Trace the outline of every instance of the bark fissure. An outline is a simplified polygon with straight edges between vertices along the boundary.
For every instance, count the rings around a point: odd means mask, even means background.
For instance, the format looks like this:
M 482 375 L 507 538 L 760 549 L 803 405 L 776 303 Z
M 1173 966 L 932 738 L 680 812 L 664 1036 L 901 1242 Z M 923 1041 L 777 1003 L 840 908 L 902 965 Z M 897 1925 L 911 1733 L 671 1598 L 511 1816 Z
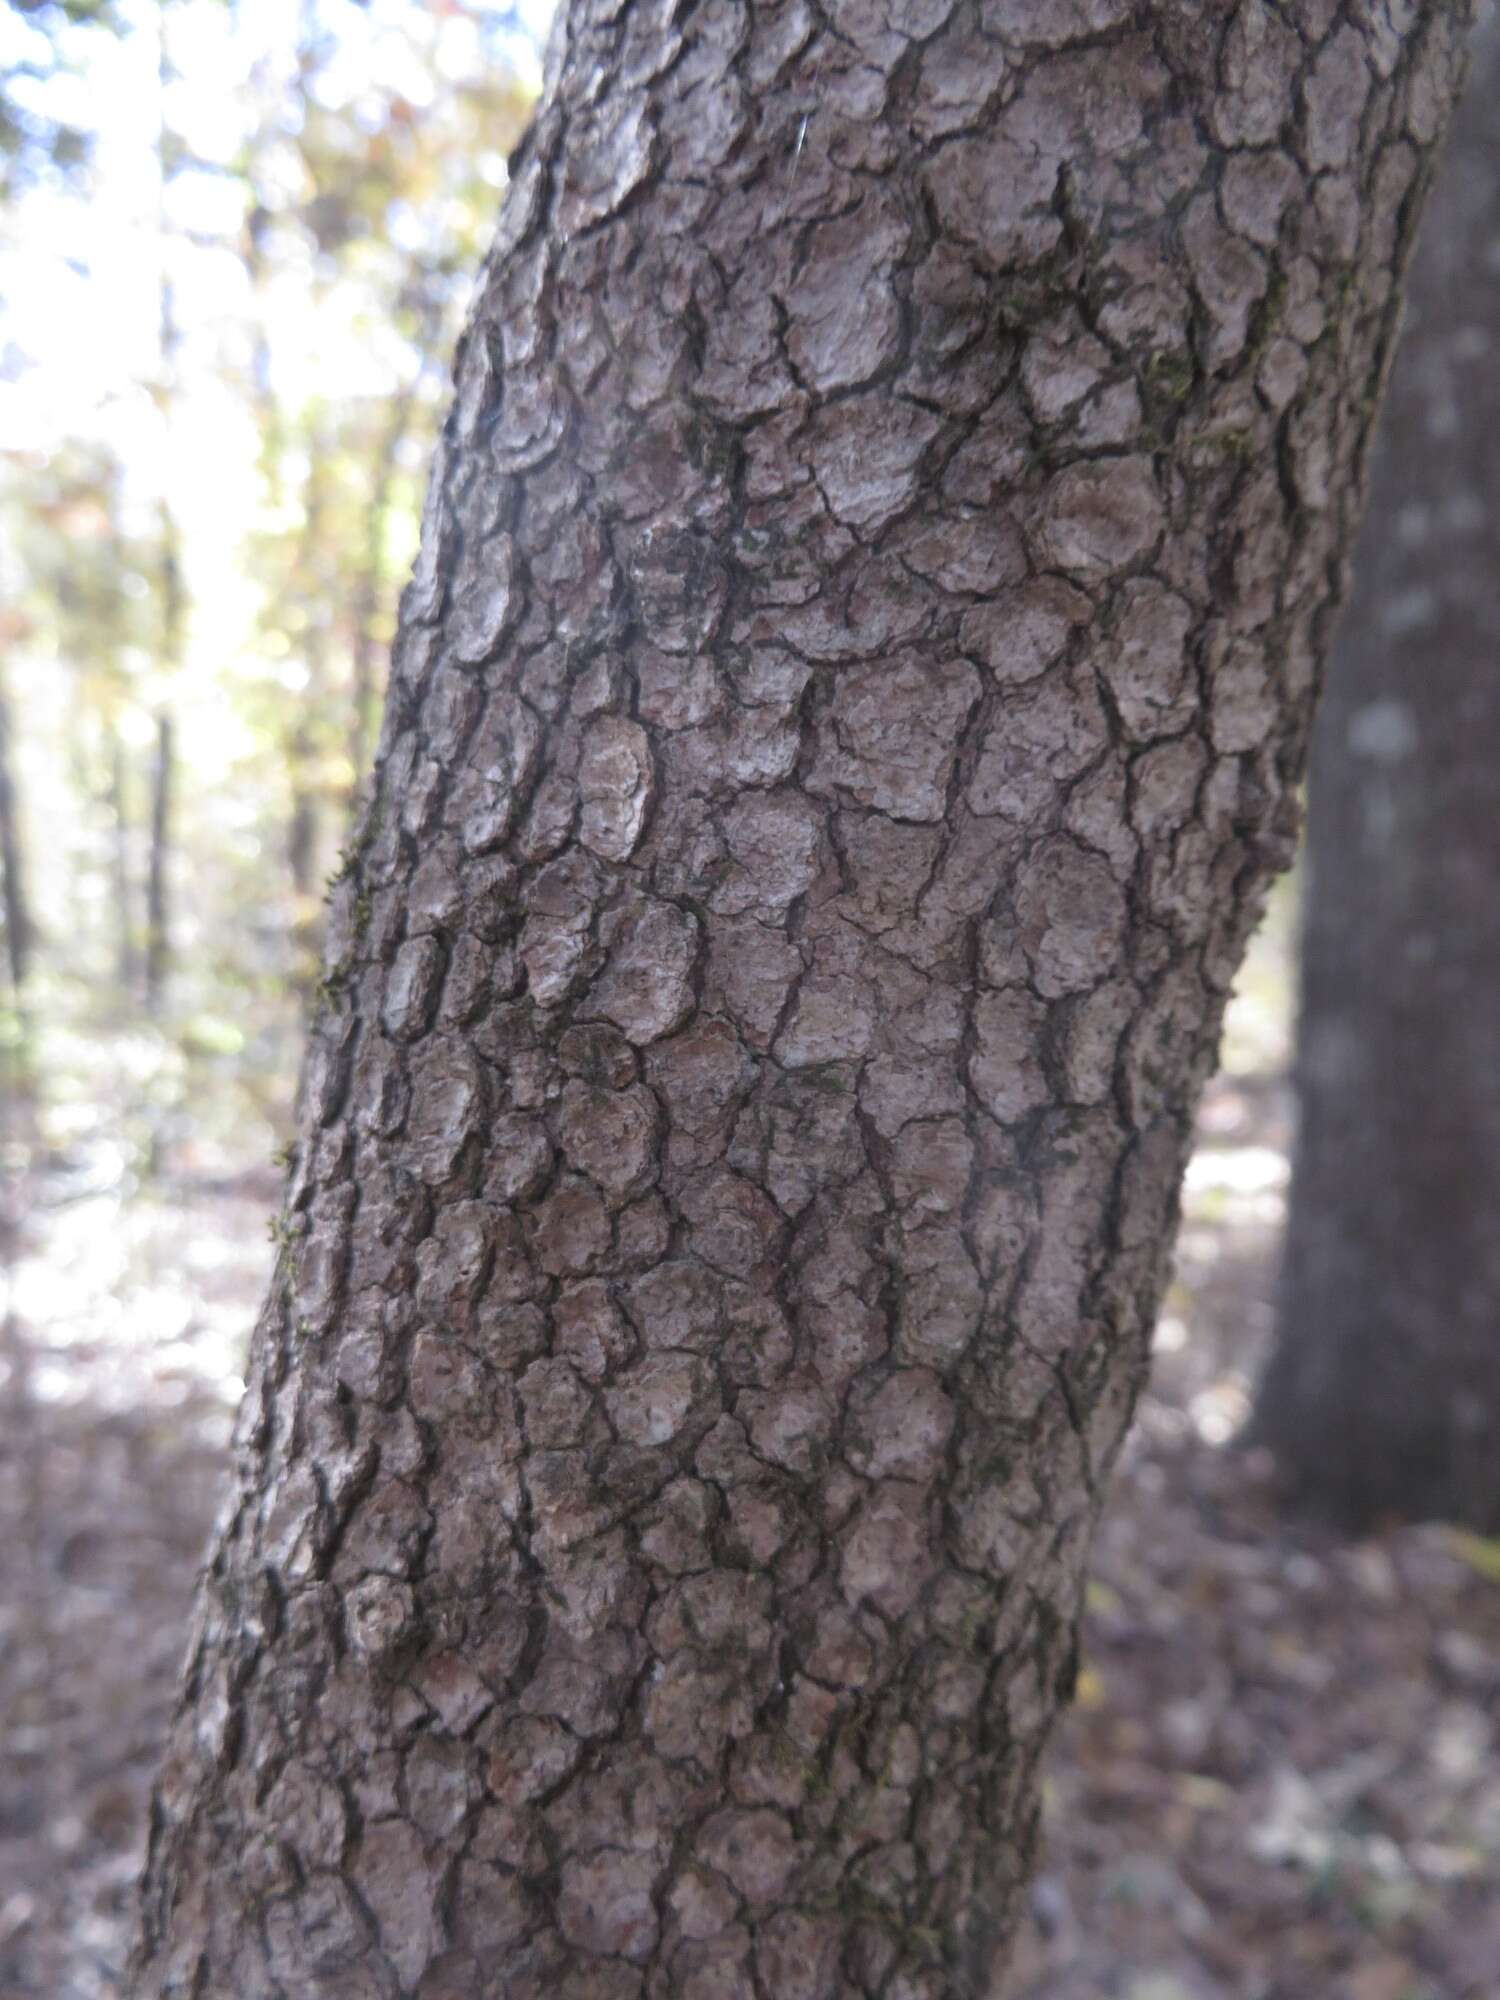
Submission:
M 400 633 L 369 812 L 333 904 L 325 995 L 305 1072 L 284 1277 L 259 1325 L 240 1433 L 240 1484 L 216 1542 L 148 1859 L 140 1994 L 271 1994 L 942 2000 L 992 1991 L 1034 1847 L 1037 1757 L 1076 1670 L 1076 1620 L 1092 1517 L 1141 1381 L 1189 1123 L 1227 987 L 1292 812 L 1323 617 L 1341 572 L 1409 197 L 1455 85 L 1465 9 L 1426 7 L 1398 34 L 1373 4 L 1134 8 L 1119 0 L 657 6 L 582 0 L 566 13 L 469 328 Z

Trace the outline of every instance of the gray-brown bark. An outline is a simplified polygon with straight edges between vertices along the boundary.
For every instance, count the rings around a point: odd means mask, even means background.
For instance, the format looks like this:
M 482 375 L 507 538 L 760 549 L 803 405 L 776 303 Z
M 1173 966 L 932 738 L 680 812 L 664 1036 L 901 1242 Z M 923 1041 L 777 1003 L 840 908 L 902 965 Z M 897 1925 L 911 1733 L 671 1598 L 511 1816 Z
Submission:
M 256 1335 L 234 1493 L 206 1577 L 181 1712 L 154 1810 L 137 1994 L 950 1999 L 992 1992 L 1033 1846 L 1037 1755 L 1071 1678 L 1082 1570 L 1098 1495 L 1140 1385 L 1193 1101 L 1265 875 L 1286 854 L 1306 723 L 1425 165 L 1454 88 L 1465 9 L 1061 0 L 686 6 L 582 0 L 568 9 L 462 352 L 415 580 L 405 599 L 371 807 L 335 906 L 279 1276 Z
M 1491 19 L 1477 41 L 1472 88 L 1458 120 L 1411 285 L 1411 315 L 1383 426 L 1354 597 L 1314 749 L 1298 1071 L 1301 1129 L 1294 1174 L 1279 1342 L 1260 1397 L 1258 1429 L 1303 1497 L 1358 1527 L 1389 1517 L 1460 1519 L 1490 1533 L 1500 1529 L 1500 1237 L 1495 1211 L 1500 1185 L 1500 939 L 1495 900 L 1500 864 L 1494 773 L 1500 764 L 1500 688 L 1493 669 L 1500 591 L 1493 541 L 1500 514 L 1500 392 L 1493 359 L 1500 328 L 1500 143 L 1500 24 Z

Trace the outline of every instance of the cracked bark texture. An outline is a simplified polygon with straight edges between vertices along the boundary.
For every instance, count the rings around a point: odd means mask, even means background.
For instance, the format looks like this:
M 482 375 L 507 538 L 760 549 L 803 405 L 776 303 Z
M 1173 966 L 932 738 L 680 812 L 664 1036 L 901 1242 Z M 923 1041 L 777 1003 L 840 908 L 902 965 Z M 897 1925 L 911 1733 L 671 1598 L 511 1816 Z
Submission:
M 1493 550 L 1500 499 L 1500 403 L 1493 352 L 1500 325 L 1500 145 L 1493 106 L 1500 83 L 1500 22 L 1493 15 L 1476 37 L 1473 72 L 1412 273 L 1410 321 L 1382 425 L 1361 563 L 1313 753 L 1298 1074 L 1301 1126 L 1294 1174 L 1278 1343 L 1259 1398 L 1257 1428 L 1301 1498 L 1359 1529 L 1386 1517 L 1462 1520 L 1482 1532 L 1500 1532 L 1500 1378 L 1496 1349 L 1500 1248 L 1494 1210 L 1500 1179 L 1500 946 L 1494 902 L 1500 859 L 1493 776 L 1500 759 L 1500 692 L 1493 668 L 1500 590 Z
M 1034 1846 L 1038 1752 L 1072 1681 L 1080 1585 L 1094 1511 L 1142 1378 L 1192 1109 L 1265 878 L 1288 854 L 1305 732 L 1427 164 L 1455 89 L 1467 8 L 1351 0 L 1134 5 L 1125 0 L 578 1 L 566 10 L 472 317 L 397 644 L 371 807 L 335 902 L 278 1277 L 256 1335 L 234 1493 L 206 1573 L 180 1714 L 153 1812 L 136 1995 L 559 2000 L 926 2000 L 993 1993 Z

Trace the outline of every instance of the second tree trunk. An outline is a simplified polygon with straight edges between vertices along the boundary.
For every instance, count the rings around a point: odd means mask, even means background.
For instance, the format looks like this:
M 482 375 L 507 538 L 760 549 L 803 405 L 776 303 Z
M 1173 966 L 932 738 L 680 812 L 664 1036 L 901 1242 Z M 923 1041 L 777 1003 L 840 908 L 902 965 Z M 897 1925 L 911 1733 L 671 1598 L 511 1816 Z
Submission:
M 1490 1532 L 1500 1528 L 1500 716 L 1500 387 L 1495 358 L 1500 336 L 1500 136 L 1500 31 L 1493 19 L 1480 34 L 1467 104 L 1458 119 L 1411 282 L 1408 326 L 1386 409 L 1357 584 L 1314 744 L 1298 1072 L 1302 1124 L 1294 1175 L 1278 1349 L 1262 1389 L 1258 1429 L 1303 1497 L 1357 1528 L 1388 1518 L 1449 1518 Z

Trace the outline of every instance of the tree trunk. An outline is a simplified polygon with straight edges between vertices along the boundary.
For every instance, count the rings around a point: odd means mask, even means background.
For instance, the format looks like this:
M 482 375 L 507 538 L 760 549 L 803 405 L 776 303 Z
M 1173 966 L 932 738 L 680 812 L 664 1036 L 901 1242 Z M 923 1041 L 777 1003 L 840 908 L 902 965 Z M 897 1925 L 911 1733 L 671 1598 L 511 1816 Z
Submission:
M 182 537 L 172 495 L 172 432 L 181 332 L 177 317 L 170 248 L 172 227 L 168 192 L 178 164 L 178 143 L 168 124 L 168 90 L 175 73 L 169 45 L 169 6 L 163 0 L 157 19 L 158 49 L 158 364 L 157 402 L 161 421 L 161 484 L 157 507 L 159 544 L 158 571 L 160 668 L 170 688 L 183 664 L 186 613 Z M 148 1015 L 159 1018 L 164 1008 L 172 954 L 170 889 L 168 872 L 173 780 L 173 731 L 169 713 L 159 712 L 151 795 L 150 838 L 147 862 L 144 1002 Z
M 294 925 L 299 941 L 306 942 L 308 904 L 316 902 L 317 870 L 320 825 L 318 788 L 319 781 L 315 716 L 308 712 L 315 707 L 315 692 L 326 695 L 325 677 L 322 671 L 322 635 L 306 646 L 306 655 L 311 662 L 308 685 L 299 699 L 299 712 L 293 724 L 286 749 L 291 787 L 291 809 L 287 832 L 288 867 L 297 908 Z
M 126 753 L 116 725 L 110 724 L 110 752 L 109 801 L 111 820 L 111 870 L 114 882 L 117 983 L 123 1003 L 133 1006 L 140 990 L 135 891 L 131 857 L 132 840 Z
M 16 772 L 15 737 L 9 698 L 4 682 L 0 679 L 0 910 L 3 914 L 5 957 L 12 997 L 20 1000 L 27 982 L 33 938 L 33 928 L 27 891 Z
M 285 746 L 291 805 L 287 834 L 287 855 L 294 901 L 294 986 L 307 995 L 316 983 L 323 914 L 319 893 L 323 879 L 323 809 L 326 793 L 326 740 L 329 730 L 328 622 L 333 608 L 328 601 L 327 575 L 329 429 L 318 416 L 311 420 L 309 432 L 310 464 L 304 492 L 304 528 L 291 582 L 302 606 L 301 651 L 307 679 L 295 699 Z
M 169 877 L 173 775 L 173 730 L 170 716 L 164 712 L 158 716 L 156 744 L 152 770 L 150 835 L 146 889 L 145 1001 L 149 1015 L 159 1018 L 164 1006 L 171 965 L 171 909 Z
M 1500 1529 L 1500 1354 L 1500 1237 L 1494 1218 L 1500 1183 L 1500 933 L 1494 905 L 1500 858 L 1493 775 L 1500 762 L 1500 691 L 1492 663 L 1500 594 L 1493 544 L 1500 513 L 1500 397 L 1492 350 L 1500 331 L 1500 269 L 1486 253 L 1500 237 L 1499 23 L 1489 21 L 1477 42 L 1474 83 L 1458 122 L 1411 289 L 1411 317 L 1386 416 L 1354 597 L 1313 759 L 1298 1077 L 1301 1124 L 1294 1174 L 1279 1339 L 1260 1397 L 1257 1428 L 1304 1499 L 1358 1529 L 1385 1517 L 1458 1519 L 1489 1533 Z
M 393 401 L 376 450 L 373 485 L 364 518 L 364 548 L 353 618 L 348 753 L 352 773 L 351 801 L 357 799 L 365 777 L 376 709 L 378 640 L 387 570 L 386 548 L 393 487 L 401 453 L 411 428 L 421 376 L 420 369 L 403 383 Z M 429 335 L 435 337 L 436 314 L 427 315 Z
M 278 1275 L 258 1329 L 239 1432 L 240 1479 L 206 1575 L 181 1710 L 153 1812 L 137 1995 L 931 1998 L 992 1993 L 1035 1844 L 1037 1755 L 1072 1681 L 1083 1567 L 1096 1506 L 1142 1378 L 1194 1101 L 1268 871 L 1287 855 L 1306 724 L 1427 159 L 1455 85 L 1466 9 L 1426 6 L 1400 34 L 1364 8 L 1164 5 L 1143 34 L 1124 0 L 845 5 L 834 30 L 800 8 L 579 0 L 565 13 L 470 326 L 398 637 L 371 805 L 335 902 Z

